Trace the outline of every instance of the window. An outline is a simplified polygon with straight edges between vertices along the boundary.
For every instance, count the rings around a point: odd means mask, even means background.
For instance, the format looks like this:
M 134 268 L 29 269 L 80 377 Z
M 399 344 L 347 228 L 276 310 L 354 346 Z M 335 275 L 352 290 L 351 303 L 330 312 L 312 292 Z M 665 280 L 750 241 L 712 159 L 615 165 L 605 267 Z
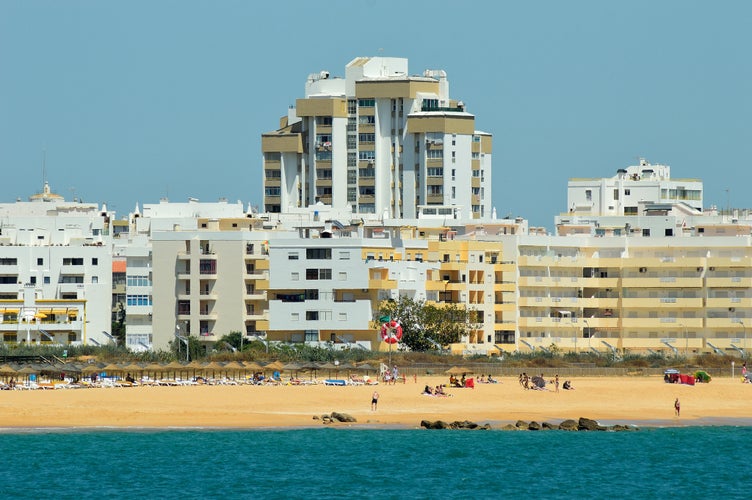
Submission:
M 429 195 L 442 195 L 443 193 L 443 186 L 441 185 L 429 185 L 431 186 L 427 186 Z
M 64 258 L 63 261 L 63 265 L 76 265 L 76 266 L 85 264 L 84 263 L 82 258 Z
M 619 191 L 618 189 L 614 189 L 613 192 L 613 199 L 615 200 L 619 200 Z
M 345 272 L 339 272 L 338 274 L 339 278 L 337 278 L 341 281 L 347 281 L 347 273 Z
M 36 284 L 36 280 L 37 281 L 35 276 L 31 276 L 30 279 L 30 283 L 32 284 Z
M 322 187 L 320 186 L 316 188 L 316 195 L 319 196 L 331 196 L 332 194 L 332 188 L 328 186 Z
M 375 99 L 359 99 L 358 102 L 358 106 L 361 107 L 375 107 Z
M 352 187 L 348 187 L 347 190 L 347 200 L 348 202 L 352 202 L 356 201 L 357 197 L 357 192 L 356 188 Z
M 331 280 L 332 278 L 332 270 L 330 269 L 320 269 L 319 272 L 319 279 L 322 280 Z
M 358 120 L 359 123 L 362 124 L 372 125 L 375 124 L 375 116 L 373 115 L 368 115 L 366 116 L 360 116 Z
M 371 186 L 363 186 L 359 188 L 359 194 L 363 196 L 374 196 L 375 194 L 375 187 Z
M 306 320 L 311 321 L 317 321 L 319 318 L 319 312 L 317 311 L 306 311 Z
M 631 194 L 631 190 L 629 189 L 625 189 L 624 192 L 625 196 L 629 196 Z
M 299 254 L 296 252 L 291 252 L 289 253 L 288 254 L 288 260 L 298 260 L 299 258 Z
M 341 321 L 347 321 L 347 313 L 343 312 L 339 312 L 341 313 L 338 313 L 338 320 Z
M 50 284 L 50 277 L 48 276 L 44 276 L 44 284 Z
M 350 167 L 356 167 L 357 165 L 357 153 L 353 152 L 348 152 L 347 155 L 347 166 Z M 349 176 L 348 178 L 348 183 L 349 181 Z
M 356 114 L 357 112 L 357 101 L 354 99 L 348 99 L 347 104 L 347 110 L 348 114 Z
M 362 143 L 374 143 L 375 141 L 375 134 L 373 133 L 363 133 L 359 134 L 359 142 Z
M 216 270 L 217 262 L 216 260 L 208 259 L 201 259 L 199 266 L 199 274 L 216 274 L 217 272 Z
M 427 168 L 427 176 L 430 177 L 443 177 L 443 168 L 441 167 L 429 167 L 431 168 Z
M 361 160 L 375 160 L 375 151 L 359 151 L 358 156 L 360 161 Z
M 359 177 L 364 178 L 371 178 L 375 177 L 375 168 L 373 167 L 367 167 L 365 168 L 359 168 L 358 173 Z
M 331 248 L 310 248 L 306 250 L 306 259 L 331 259 Z
M 152 306 L 152 301 L 151 296 L 147 295 L 126 295 L 126 306 Z M 188 302 L 189 313 L 178 313 L 181 314 L 190 314 L 190 301 L 179 301 L 179 307 L 181 302 Z
M 332 152 L 329 150 L 325 150 L 321 151 L 316 151 L 315 157 L 317 161 L 331 161 L 332 159 Z
M 332 117 L 330 116 L 317 116 L 316 119 L 316 124 L 318 125 L 331 126 L 332 124 Z
M 184 315 L 185 314 L 190 314 L 190 301 L 188 300 L 179 300 L 177 306 L 177 310 L 178 314 Z
M 430 149 L 426 151 L 426 157 L 429 159 L 442 159 L 443 157 L 443 150 L 441 149 Z
M 142 276 L 135 275 L 131 276 L 126 276 L 126 284 L 128 287 L 139 286 L 152 286 L 148 276 Z
M 291 281 L 299 281 L 299 272 L 292 272 L 291 275 Z
M 348 134 L 347 139 L 347 149 L 356 149 L 357 147 L 357 138 L 355 134 Z
M 642 232 L 642 236 L 647 237 L 651 236 L 650 235 L 650 229 L 643 229 Z
M 265 196 L 280 196 L 281 192 L 281 188 L 279 187 L 266 187 L 265 190 Z
M 592 192 L 591 190 L 587 190 L 585 191 L 586 201 L 592 201 Z
M 42 258 L 37 258 L 37 265 L 42 266 L 44 262 L 44 259 Z
M 97 266 L 98 264 L 98 258 L 94 257 L 96 258 L 92 258 L 92 264 L 93 266 Z
M 342 260 L 350 260 L 350 252 L 348 251 L 343 251 L 339 253 L 339 259 Z
M 316 170 L 317 178 L 320 179 L 332 179 L 332 170 L 330 169 L 318 169 Z
M 281 178 L 281 172 L 280 170 L 270 169 L 265 169 L 265 178 L 270 179 L 277 179 Z
M 291 321 L 295 321 L 295 322 L 299 321 L 299 313 L 295 312 L 291 313 Z

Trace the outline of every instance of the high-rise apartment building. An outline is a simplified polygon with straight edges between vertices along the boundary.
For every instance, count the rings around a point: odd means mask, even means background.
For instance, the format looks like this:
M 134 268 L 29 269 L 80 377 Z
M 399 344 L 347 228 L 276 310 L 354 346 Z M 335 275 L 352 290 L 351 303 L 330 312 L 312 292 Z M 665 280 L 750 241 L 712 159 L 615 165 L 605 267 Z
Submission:
M 274 213 L 321 203 L 337 207 L 350 206 L 353 213 L 374 214 L 386 218 L 418 218 L 423 214 L 459 218 L 491 218 L 492 136 L 475 130 L 475 116 L 467 112 L 464 103 L 450 98 L 448 81 L 444 70 L 426 70 L 422 76 L 409 76 L 407 59 L 378 57 L 359 57 L 347 64 L 344 78 L 333 77 L 326 71 L 309 75 L 304 94 L 280 121 L 279 129 L 262 135 L 264 202 L 264 211 Z

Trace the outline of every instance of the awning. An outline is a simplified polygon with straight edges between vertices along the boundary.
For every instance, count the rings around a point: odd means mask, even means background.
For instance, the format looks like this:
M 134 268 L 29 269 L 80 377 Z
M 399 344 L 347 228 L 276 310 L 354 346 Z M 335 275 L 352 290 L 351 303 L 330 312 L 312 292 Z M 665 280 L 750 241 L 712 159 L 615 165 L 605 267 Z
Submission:
M 51 312 L 51 314 L 58 315 L 64 315 L 69 311 L 66 309 L 52 309 Z
M 19 313 L 19 309 L 17 308 L 6 308 L 2 309 L 2 312 L 6 314 L 17 314 Z

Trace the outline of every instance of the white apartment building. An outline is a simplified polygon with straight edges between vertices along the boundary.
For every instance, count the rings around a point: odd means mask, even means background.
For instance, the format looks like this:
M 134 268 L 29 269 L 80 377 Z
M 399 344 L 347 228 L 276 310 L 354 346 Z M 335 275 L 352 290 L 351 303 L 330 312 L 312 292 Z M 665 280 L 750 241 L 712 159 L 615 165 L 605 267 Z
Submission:
M 426 70 L 422 76 L 409 76 L 406 58 L 358 57 L 346 66 L 344 78 L 333 77 L 326 71 L 309 75 L 304 94 L 280 121 L 279 129 L 262 135 L 264 206 L 266 212 L 285 212 L 319 202 L 336 207 L 350 206 L 354 214 L 377 214 L 384 218 L 416 218 L 422 208 L 449 218 L 490 218 L 492 194 L 492 136 L 474 129 L 475 116 L 466 111 L 464 103 L 450 98 L 446 73 L 441 70 Z
M 20 342 L 99 345 L 111 342 L 110 301 L 112 270 L 110 226 L 112 214 L 103 206 L 101 211 L 97 205 L 65 201 L 62 197 L 51 192 L 46 182 L 42 192 L 32 196 L 28 202 L 0 204 L 0 329 L 3 341 L 9 343 Z
M 670 209 L 672 205 L 683 205 L 686 214 L 702 214 L 703 206 L 703 184 L 701 180 L 693 179 L 671 179 L 669 166 L 650 164 L 646 159 L 640 159 L 639 165 L 618 169 L 617 174 L 611 178 L 589 179 L 569 179 L 567 193 L 567 203 L 569 215 L 610 216 L 642 216 L 649 210 L 664 211 Z

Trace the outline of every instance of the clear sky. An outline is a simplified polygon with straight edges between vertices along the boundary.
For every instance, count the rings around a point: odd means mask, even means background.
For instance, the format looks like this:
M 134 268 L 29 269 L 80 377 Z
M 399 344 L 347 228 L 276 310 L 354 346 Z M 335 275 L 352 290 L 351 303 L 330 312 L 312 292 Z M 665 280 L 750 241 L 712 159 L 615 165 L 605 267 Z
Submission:
M 123 217 L 138 204 L 158 203 L 158 199 L 216 201 L 221 197 L 261 205 L 261 133 L 276 129 L 279 119 L 303 92 L 307 74 L 325 70 L 344 77 L 344 67 L 354 56 L 408 57 L 411 75 L 429 68 L 447 70 L 451 97 L 462 100 L 476 117 L 476 128 L 494 134 L 493 203 L 500 217 L 511 214 L 552 230 L 554 215 L 566 211 L 566 182 L 572 177 L 606 177 L 644 157 L 652 163 L 671 165 L 673 178 L 701 178 L 705 184 L 705 205 L 751 207 L 746 186 L 752 185 L 752 1 L 500 1 L 482 2 L 390 0 L 293 1 L 165 0 L 0 0 L 0 203 L 23 199 L 42 188 L 42 151 L 46 152 L 46 177 L 56 193 L 94 203 L 105 203 Z

